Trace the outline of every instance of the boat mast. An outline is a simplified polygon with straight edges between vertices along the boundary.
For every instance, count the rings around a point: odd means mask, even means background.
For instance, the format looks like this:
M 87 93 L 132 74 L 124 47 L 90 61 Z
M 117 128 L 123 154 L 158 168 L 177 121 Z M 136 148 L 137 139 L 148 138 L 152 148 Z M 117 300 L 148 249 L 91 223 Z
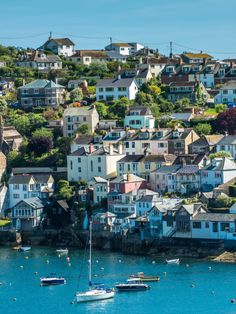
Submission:
M 90 221 L 89 231 L 90 231 L 89 247 L 90 245 L 89 252 L 89 287 L 93 286 L 92 285 L 92 218 Z

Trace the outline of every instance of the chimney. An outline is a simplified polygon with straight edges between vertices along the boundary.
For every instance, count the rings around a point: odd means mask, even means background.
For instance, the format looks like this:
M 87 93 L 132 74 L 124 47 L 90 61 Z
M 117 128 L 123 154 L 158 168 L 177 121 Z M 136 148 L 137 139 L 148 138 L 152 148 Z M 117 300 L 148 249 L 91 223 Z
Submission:
M 208 158 L 204 157 L 203 162 L 203 166 L 204 168 L 207 164 L 207 159 Z
M 94 148 L 93 144 L 90 144 L 89 147 L 89 154 L 93 153 L 95 149 Z
M 118 146 L 118 151 L 119 155 L 122 155 L 123 153 L 123 146 L 121 142 L 120 142 Z
M 114 148 L 112 144 L 110 144 L 109 147 L 109 154 L 112 155 L 113 155 L 114 151 Z

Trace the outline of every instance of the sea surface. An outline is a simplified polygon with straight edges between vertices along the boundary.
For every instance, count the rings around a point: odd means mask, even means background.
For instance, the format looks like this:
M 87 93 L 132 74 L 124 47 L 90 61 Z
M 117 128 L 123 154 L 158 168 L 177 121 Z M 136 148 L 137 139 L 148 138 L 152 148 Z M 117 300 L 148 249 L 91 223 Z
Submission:
M 117 314 L 123 313 L 128 314 L 195 314 L 202 313 L 217 314 L 224 313 L 231 314 L 236 313 L 236 303 L 231 303 L 232 298 L 236 300 L 236 264 L 229 264 L 209 262 L 196 260 L 181 260 L 181 265 L 166 265 L 163 258 L 154 256 L 150 257 L 129 256 L 116 253 L 93 251 L 93 273 L 95 282 L 102 282 L 111 288 L 115 283 L 125 281 L 129 275 L 141 271 L 148 275 L 159 275 L 161 278 L 160 282 L 150 283 L 151 290 L 142 292 L 116 293 L 115 298 L 110 300 L 79 304 L 73 303 L 75 292 L 85 290 L 87 286 L 88 256 L 84 256 L 84 251 L 74 249 L 69 251 L 70 263 L 66 260 L 66 256 L 59 257 L 53 248 L 34 248 L 29 252 L 22 253 L 13 251 L 9 248 L 0 248 L 0 314 L 62 314 L 93 313 L 98 314 L 102 313 Z M 40 277 L 46 276 L 52 273 L 66 277 L 67 285 L 44 287 L 40 286 Z

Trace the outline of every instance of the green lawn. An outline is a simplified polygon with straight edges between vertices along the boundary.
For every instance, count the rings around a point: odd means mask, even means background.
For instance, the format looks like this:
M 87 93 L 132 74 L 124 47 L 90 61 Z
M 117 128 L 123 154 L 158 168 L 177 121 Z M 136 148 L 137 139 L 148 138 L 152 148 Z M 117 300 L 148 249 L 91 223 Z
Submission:
M 205 112 L 204 110 L 204 115 L 217 115 L 217 113 L 215 109 L 216 108 L 208 108 Z
M 8 223 L 9 225 L 11 221 L 6 219 L 7 220 L 4 220 L 0 219 L 0 227 L 3 227 L 8 225 Z

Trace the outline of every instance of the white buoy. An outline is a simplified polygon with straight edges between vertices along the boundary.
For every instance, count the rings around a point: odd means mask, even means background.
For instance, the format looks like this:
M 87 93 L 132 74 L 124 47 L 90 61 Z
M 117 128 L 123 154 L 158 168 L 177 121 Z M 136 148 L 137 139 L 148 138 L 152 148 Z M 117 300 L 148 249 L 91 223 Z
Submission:
M 192 287 L 192 288 L 196 286 L 193 284 L 191 284 L 190 287 Z
M 22 269 L 25 267 L 22 265 L 19 267 Z
M 123 261 L 119 260 L 119 264 L 120 263 Z
M 215 292 L 213 291 L 211 291 L 212 296 Z
M 71 267 L 71 263 L 68 263 L 68 266 Z
M 235 303 L 236 301 L 235 299 L 231 299 L 231 303 Z
M 102 268 L 101 266 L 101 270 L 104 270 L 103 266 Z
M 46 260 L 46 263 L 49 264 L 49 260 Z
M 96 263 L 99 263 L 98 259 L 97 261 L 96 259 Z
M 167 273 L 167 272 L 163 272 L 163 273 L 166 277 Z
M 152 260 L 152 264 L 155 264 L 157 262 L 153 261 Z
M 211 270 L 211 267 L 208 267 L 209 270 Z
M 18 299 L 15 297 L 14 296 L 13 301 L 16 301 Z
M 70 257 L 66 257 L 66 259 L 69 263 L 70 261 Z
M 38 272 L 34 272 L 35 275 L 38 275 Z
M 25 256 L 25 259 L 29 259 L 29 257 L 27 256 Z
M 186 264 L 187 269 L 189 266 L 189 264 Z

